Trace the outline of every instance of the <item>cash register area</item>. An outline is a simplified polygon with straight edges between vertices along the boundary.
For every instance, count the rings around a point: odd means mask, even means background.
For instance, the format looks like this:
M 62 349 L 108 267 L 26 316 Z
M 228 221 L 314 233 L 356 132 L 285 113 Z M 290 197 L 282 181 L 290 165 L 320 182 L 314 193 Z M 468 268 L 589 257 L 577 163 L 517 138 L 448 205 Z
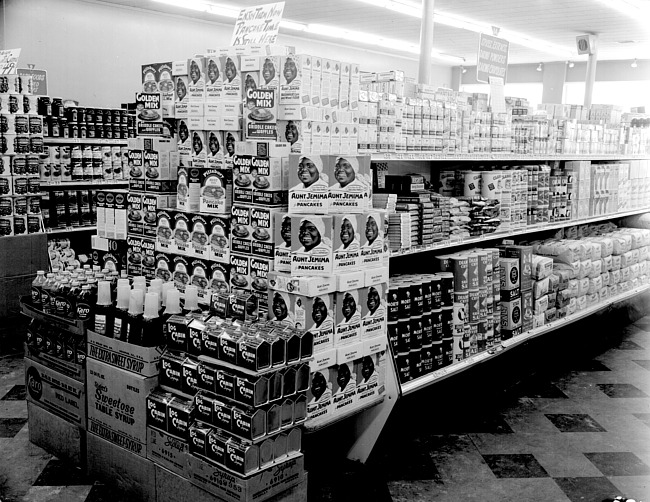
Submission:
M 309 475 L 309 502 L 334 501 L 565 502 L 599 502 L 619 496 L 650 502 L 650 315 L 630 323 L 628 313 L 618 310 L 589 318 L 486 363 L 401 399 L 369 461 L 364 465 L 346 460 L 346 451 L 353 434 L 351 422 L 344 421 L 318 433 L 305 436 L 303 443 Z M 21 339 L 25 325 L 15 324 L 0 326 L 0 501 L 119 502 L 127 498 L 86 477 L 81 471 L 53 457 L 29 442 Z

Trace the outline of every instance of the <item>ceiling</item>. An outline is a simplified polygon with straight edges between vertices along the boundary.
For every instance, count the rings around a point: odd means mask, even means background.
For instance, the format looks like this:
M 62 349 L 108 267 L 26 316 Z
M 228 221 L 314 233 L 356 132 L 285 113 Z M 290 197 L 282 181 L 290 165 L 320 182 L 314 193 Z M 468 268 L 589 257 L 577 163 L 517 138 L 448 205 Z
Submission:
M 598 35 L 598 60 L 650 59 L 650 0 L 609 0 L 613 2 L 635 2 L 640 6 L 639 15 L 624 13 L 609 6 L 605 0 L 473 0 L 435 0 L 435 13 L 457 16 L 503 29 L 501 36 L 507 39 L 506 30 L 539 40 L 541 44 L 531 48 L 510 40 L 509 64 L 573 60 L 586 60 L 587 56 L 578 56 L 575 47 L 575 36 L 588 33 Z M 378 6 L 387 0 L 286 0 L 283 19 L 303 23 L 314 23 L 367 33 L 419 45 L 420 19 Z M 433 48 L 440 53 L 465 58 L 454 61 L 435 61 L 440 64 L 453 65 L 475 65 L 479 34 L 469 30 L 435 23 Z M 147 0 L 102 0 L 105 2 L 152 10 L 234 25 L 233 19 Z M 333 41 L 376 50 L 376 47 L 343 39 L 334 40 L 330 37 L 281 29 L 281 33 L 317 40 Z M 269 0 L 214 0 L 214 3 L 240 8 L 262 4 Z M 380 51 L 399 55 L 418 57 L 404 51 L 383 47 Z M 563 50 L 541 47 L 542 42 L 558 46 Z

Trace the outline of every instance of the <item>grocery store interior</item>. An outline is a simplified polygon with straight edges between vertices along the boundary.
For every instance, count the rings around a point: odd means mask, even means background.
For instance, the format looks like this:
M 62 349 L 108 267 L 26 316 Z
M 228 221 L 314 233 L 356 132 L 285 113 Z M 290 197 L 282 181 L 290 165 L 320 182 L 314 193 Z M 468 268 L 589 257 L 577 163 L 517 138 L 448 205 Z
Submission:
M 650 33 L 648 0 L 290 0 L 262 5 L 256 0 L 5 0 L 0 3 L 0 451 L 0 502 L 212 501 L 216 502 L 479 501 L 650 502 Z

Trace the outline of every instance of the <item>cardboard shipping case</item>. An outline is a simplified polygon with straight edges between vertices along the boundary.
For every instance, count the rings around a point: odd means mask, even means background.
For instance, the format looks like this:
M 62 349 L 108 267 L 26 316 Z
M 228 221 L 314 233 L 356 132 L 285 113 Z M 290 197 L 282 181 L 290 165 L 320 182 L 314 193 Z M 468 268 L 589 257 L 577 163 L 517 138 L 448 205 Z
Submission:
M 78 467 L 85 468 L 86 458 L 86 432 L 84 428 L 64 420 L 35 404 L 29 402 L 27 405 L 29 421 L 29 436 L 30 442 L 42 448 L 62 460 L 69 462 Z

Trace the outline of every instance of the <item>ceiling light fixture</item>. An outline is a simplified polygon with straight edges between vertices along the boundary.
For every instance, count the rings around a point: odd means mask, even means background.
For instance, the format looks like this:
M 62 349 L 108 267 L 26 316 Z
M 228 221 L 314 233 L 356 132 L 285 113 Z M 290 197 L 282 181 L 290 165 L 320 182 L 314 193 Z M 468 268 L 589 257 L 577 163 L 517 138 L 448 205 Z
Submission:
M 574 54 L 574 50 L 569 48 L 549 43 L 544 40 L 538 39 L 513 31 L 501 27 L 499 36 L 513 43 L 538 50 L 539 51 L 562 56 L 569 56 Z M 492 24 L 478 21 L 469 18 L 437 12 L 434 12 L 434 23 L 440 24 L 479 33 L 492 34 Z M 413 17 L 421 18 L 422 14 L 421 3 L 408 0 L 357 0 L 357 1 L 386 9 Z
M 462 64 L 460 67 L 461 73 L 465 74 L 467 71 L 467 70 Z
M 646 2 L 645 4 L 637 0 L 597 0 L 608 7 L 628 16 L 638 21 L 642 21 L 643 19 L 647 19 L 650 14 L 650 7 Z
M 568 63 L 568 67 L 571 68 L 572 68 L 576 65 L 575 64 L 573 61 L 569 61 Z
M 541 63 L 539 63 L 536 69 L 536 71 L 541 72 L 543 69 L 543 64 Z
M 420 48 L 418 44 L 402 40 L 386 38 L 373 34 L 338 28 L 333 26 L 314 23 L 307 24 L 283 19 L 279 27 L 289 30 L 298 31 L 341 40 L 345 42 L 350 41 L 373 46 L 400 51 L 416 55 L 420 53 Z M 189 9 L 229 18 L 236 19 L 240 11 L 238 7 L 196 0 L 151 0 L 155 2 Z M 433 49 L 431 58 L 442 61 L 456 63 L 464 61 L 462 57 L 442 53 Z
M 638 66 L 637 60 L 636 57 L 632 63 L 631 62 L 631 67 L 633 68 L 637 68 Z

